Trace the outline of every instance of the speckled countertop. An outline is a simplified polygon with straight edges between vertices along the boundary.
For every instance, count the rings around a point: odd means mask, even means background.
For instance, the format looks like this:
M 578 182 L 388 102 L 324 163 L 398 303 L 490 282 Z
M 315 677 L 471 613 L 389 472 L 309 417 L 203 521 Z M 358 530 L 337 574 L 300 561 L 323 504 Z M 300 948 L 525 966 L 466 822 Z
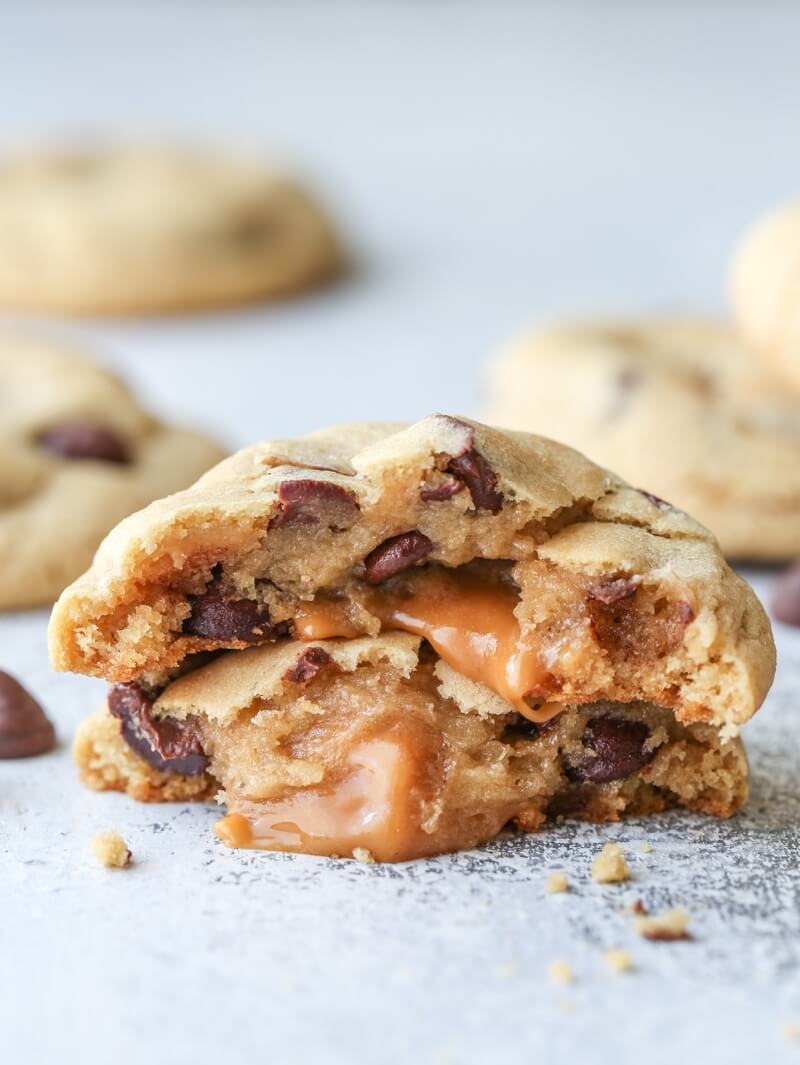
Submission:
M 481 366 L 489 350 L 521 324 L 562 311 L 722 306 L 724 262 L 741 227 L 765 205 L 797 191 L 798 5 L 574 3 L 373 4 L 139 3 L 44 0 L 5 8 L 0 36 L 0 135 L 4 141 L 69 130 L 159 129 L 274 144 L 317 177 L 351 236 L 359 266 L 350 282 L 287 306 L 155 323 L 94 322 L 68 330 L 121 368 L 162 413 L 212 426 L 233 445 L 353 418 L 416 417 L 436 409 L 467 412 L 477 409 Z M 800 1023 L 800 721 L 800 631 L 779 630 L 779 674 L 767 704 L 745 732 L 752 760 L 752 797 L 745 811 L 728 824 L 681 813 L 607 828 L 565 824 L 537 836 L 499 841 L 473 853 L 393 867 L 225 850 L 211 835 L 214 808 L 145 806 L 78 788 L 67 748 L 77 722 L 103 698 L 100 682 L 51 674 L 45 658 L 45 612 L 0 616 L 0 665 L 26 682 L 55 718 L 63 746 L 45 759 L 0 764 L 0 1061 L 5 1065 L 251 1064 L 297 1065 L 485 1065 L 800 1062 L 783 1026 Z M 636 937 L 622 906 L 639 897 L 654 911 L 679 904 L 692 914 L 693 943 L 647 943 Z M 590 883 L 590 860 L 607 838 L 627 846 L 634 880 L 614 888 Z M 136 863 L 121 873 L 97 867 L 88 844 L 95 831 L 121 829 L 133 848 Z M 613 945 L 632 951 L 634 971 L 612 974 L 601 957 Z M 556 958 L 574 969 L 574 985 L 553 986 L 546 972 Z M 567 870 L 573 891 L 548 897 L 545 873 Z M 759 572 L 756 587 L 766 593 L 773 577 Z

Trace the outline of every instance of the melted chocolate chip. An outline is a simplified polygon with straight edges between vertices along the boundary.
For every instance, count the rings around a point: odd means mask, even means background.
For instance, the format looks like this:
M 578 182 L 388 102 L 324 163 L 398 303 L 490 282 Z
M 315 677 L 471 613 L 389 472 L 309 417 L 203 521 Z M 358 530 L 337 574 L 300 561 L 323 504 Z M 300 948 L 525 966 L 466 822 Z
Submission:
M 269 529 L 278 528 L 290 523 L 301 524 L 324 521 L 332 528 L 348 528 L 360 507 L 355 496 L 345 488 L 329 481 L 310 479 L 294 479 L 281 482 L 278 488 L 279 509 L 269 522 Z
M 610 605 L 622 600 L 630 598 L 635 594 L 641 581 L 635 578 L 615 577 L 610 577 L 594 583 L 588 589 L 589 597 L 606 605 Z
M 304 650 L 293 666 L 284 673 L 283 679 L 294 684 L 305 684 L 311 680 L 327 665 L 332 661 L 331 657 L 323 648 L 314 646 Z
M 15 678 L 0 670 L 0 759 L 24 758 L 49 752 L 55 746 L 55 731 L 40 705 Z
M 794 626 L 800 626 L 800 563 L 795 563 L 781 574 L 776 583 L 772 600 L 772 611 L 775 618 L 782 623 Z
M 365 576 L 368 584 L 376 585 L 386 580 L 426 557 L 433 550 L 433 544 L 429 538 L 417 530 L 412 530 L 388 539 L 368 554 L 365 560 Z
M 38 439 L 39 444 L 46 450 L 62 457 L 74 459 L 87 459 L 120 464 L 130 464 L 132 456 L 127 445 L 116 432 L 102 425 L 89 421 L 81 420 L 53 426 L 43 432 Z
M 625 778 L 642 768 L 652 759 L 654 752 L 645 750 L 644 746 L 650 731 L 644 723 L 609 717 L 596 717 L 588 722 L 582 738 L 583 745 L 596 753 L 593 757 L 588 757 L 568 769 L 568 776 L 580 782 L 600 784 Z
M 264 604 L 251 599 L 237 598 L 218 589 L 213 583 L 204 594 L 190 597 L 191 613 L 183 624 L 183 633 L 217 641 L 235 641 L 255 644 L 278 638 L 288 633 L 288 622 L 273 623 L 268 607 Z
M 445 501 L 451 498 L 464 489 L 465 485 L 464 481 L 453 478 L 431 486 L 422 486 L 418 495 L 423 502 L 440 501 Z
M 497 480 L 496 475 L 484 458 L 475 448 L 471 447 L 460 455 L 451 458 L 447 466 L 447 471 L 464 483 L 469 491 L 474 505 L 479 510 L 487 510 L 493 513 L 499 513 L 503 503 L 503 496 L 497 489 Z
M 151 715 L 152 702 L 136 683 L 116 684 L 109 692 L 108 704 L 111 714 L 121 721 L 121 734 L 126 743 L 156 770 L 172 772 L 187 776 L 196 776 L 205 771 L 209 762 L 196 732 L 188 723 L 169 718 L 155 719 Z

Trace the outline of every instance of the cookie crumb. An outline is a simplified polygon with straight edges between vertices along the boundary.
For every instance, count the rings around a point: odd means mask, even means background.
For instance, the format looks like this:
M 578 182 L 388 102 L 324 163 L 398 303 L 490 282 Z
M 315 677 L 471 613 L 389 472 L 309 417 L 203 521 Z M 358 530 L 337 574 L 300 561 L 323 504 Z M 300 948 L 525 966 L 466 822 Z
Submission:
M 124 868 L 130 864 L 132 853 L 123 837 L 115 832 L 111 831 L 95 835 L 91 841 L 91 845 L 98 862 L 105 867 L 112 868 Z
M 624 882 L 630 878 L 630 871 L 624 856 L 624 852 L 618 844 L 609 842 L 605 844 L 601 851 L 592 864 L 591 877 L 594 882 L 603 884 Z
M 648 854 L 653 851 L 653 847 L 647 842 L 642 842 L 639 846 L 638 850 L 640 854 Z
M 634 915 L 647 915 L 648 912 L 642 900 L 640 899 L 636 899 L 623 907 L 621 912 L 625 914 Z
M 795 1043 L 800 1041 L 800 1023 L 792 1022 L 784 1024 L 781 1028 L 781 1033 L 785 1041 Z
M 655 916 L 640 915 L 635 918 L 635 928 L 639 935 L 651 941 L 672 941 L 692 939 L 692 935 L 688 930 L 689 916 L 684 910 L 676 908 Z
M 568 985 L 574 983 L 574 974 L 570 966 L 562 960 L 556 959 L 549 964 L 548 971 L 551 982 L 561 985 Z
M 353 856 L 360 864 L 375 864 L 375 860 L 370 851 L 365 848 L 357 847 L 353 849 Z
M 549 873 L 546 882 L 546 891 L 550 894 L 566 893 L 569 889 L 569 884 L 567 876 L 564 871 L 557 870 Z
M 604 953 L 604 961 L 611 970 L 618 973 L 629 972 L 632 968 L 633 962 L 632 955 L 627 951 L 623 949 L 611 948 Z

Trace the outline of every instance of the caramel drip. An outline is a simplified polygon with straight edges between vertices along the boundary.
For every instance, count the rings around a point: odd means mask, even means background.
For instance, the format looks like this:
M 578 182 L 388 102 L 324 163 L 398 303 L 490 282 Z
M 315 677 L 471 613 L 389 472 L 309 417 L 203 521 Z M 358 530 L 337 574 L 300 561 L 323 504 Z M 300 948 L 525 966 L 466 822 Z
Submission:
M 350 856 L 356 848 L 364 848 L 378 861 L 401 861 L 435 852 L 436 844 L 420 829 L 417 805 L 413 799 L 418 773 L 418 757 L 408 736 L 387 734 L 354 747 L 347 758 L 347 771 L 337 784 L 328 788 L 305 788 L 286 798 L 273 802 L 233 804 L 231 812 L 214 825 L 215 834 L 230 847 L 299 852 L 328 856 Z
M 523 636 L 514 612 L 519 597 L 514 589 L 502 583 L 456 571 L 422 570 L 404 577 L 400 591 L 388 592 L 378 588 L 370 592 L 366 605 L 381 621 L 383 630 L 402 630 L 426 639 L 442 659 L 461 674 L 487 687 L 506 700 L 520 713 L 535 722 L 541 723 L 550 719 L 562 709 L 559 704 L 548 702 L 534 709 L 525 699 L 540 689 L 547 676 L 538 648 L 532 640 Z M 304 640 L 350 637 L 361 634 L 349 619 L 344 604 L 330 599 L 302 605 L 295 621 L 295 635 Z
M 336 638 L 352 638 L 365 634 L 349 619 L 345 603 L 335 600 L 320 599 L 310 602 L 302 602 L 296 611 L 293 621 L 295 637 L 306 641 Z

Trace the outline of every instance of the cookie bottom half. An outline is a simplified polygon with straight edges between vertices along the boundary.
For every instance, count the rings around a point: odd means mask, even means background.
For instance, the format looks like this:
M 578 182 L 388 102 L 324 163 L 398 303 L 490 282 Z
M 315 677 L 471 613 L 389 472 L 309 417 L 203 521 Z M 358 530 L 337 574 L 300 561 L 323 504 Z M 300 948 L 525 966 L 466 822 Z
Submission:
M 245 708 L 230 710 L 243 696 L 225 685 L 238 675 L 227 676 L 212 662 L 205 687 L 201 670 L 192 676 L 192 689 L 210 692 L 206 706 L 191 698 L 179 708 L 180 680 L 170 704 L 175 719 L 158 718 L 159 699 L 149 704 L 131 687 L 111 698 L 117 717 L 104 708 L 82 725 L 74 752 L 84 784 L 99 790 L 121 790 L 142 801 L 216 799 L 229 810 L 214 828 L 217 836 L 229 846 L 343 856 L 366 852 L 377 861 L 401 861 L 477 846 L 510 824 L 530 832 L 563 815 L 602 823 L 681 806 L 722 817 L 731 816 L 747 797 L 747 762 L 740 739 L 722 741 L 716 730 L 704 724 L 680 725 L 671 711 L 646 703 L 596 703 L 566 707 L 546 723 L 536 725 L 493 698 L 482 703 L 470 686 L 423 645 L 411 668 L 395 656 L 337 662 L 331 640 L 317 655 L 298 660 L 282 690 L 268 698 L 250 698 Z M 163 730 L 165 719 L 178 731 L 163 741 L 175 751 L 191 731 L 195 754 L 176 764 L 190 768 L 184 775 L 133 750 L 154 721 Z M 129 716 L 133 698 L 138 724 Z

